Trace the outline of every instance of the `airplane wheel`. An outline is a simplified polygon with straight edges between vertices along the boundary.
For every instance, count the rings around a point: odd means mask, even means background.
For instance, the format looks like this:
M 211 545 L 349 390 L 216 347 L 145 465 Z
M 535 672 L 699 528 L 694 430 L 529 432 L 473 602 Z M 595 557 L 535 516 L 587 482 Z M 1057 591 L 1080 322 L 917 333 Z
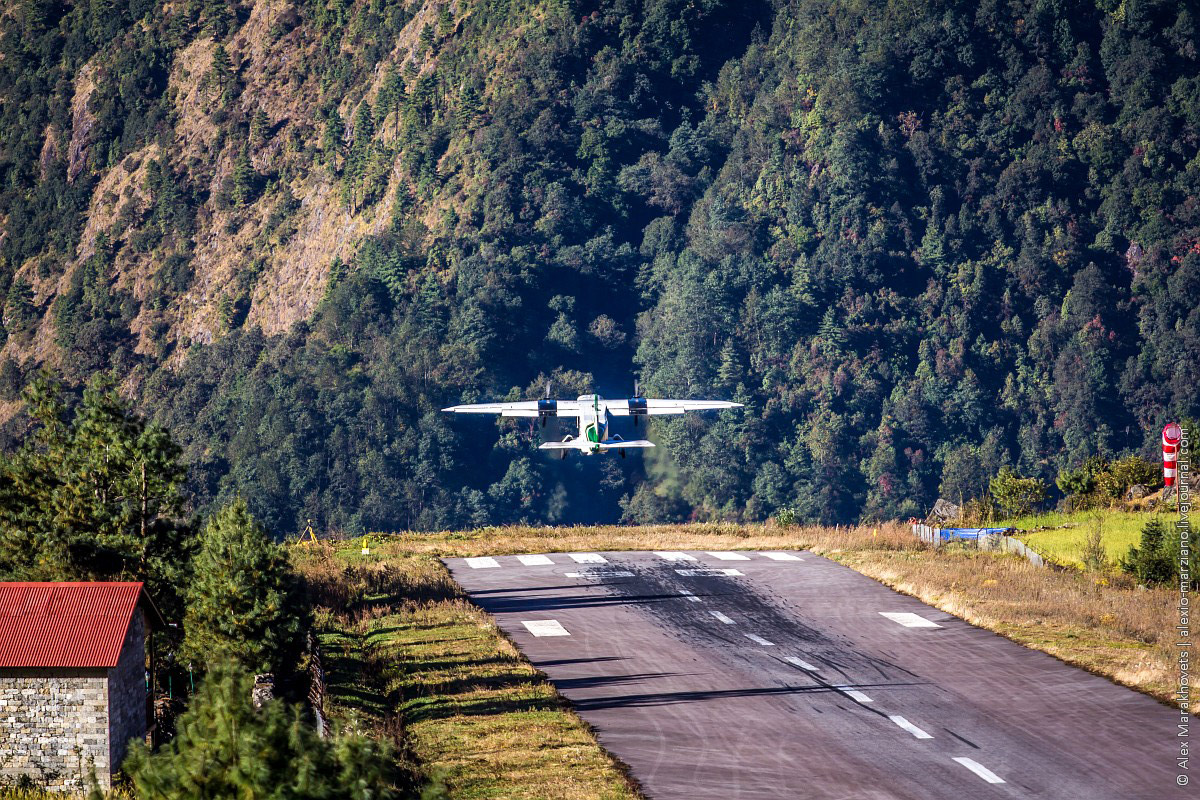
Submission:
M 560 450 L 560 460 L 562 460 L 566 458 L 567 452 L 566 450 Z

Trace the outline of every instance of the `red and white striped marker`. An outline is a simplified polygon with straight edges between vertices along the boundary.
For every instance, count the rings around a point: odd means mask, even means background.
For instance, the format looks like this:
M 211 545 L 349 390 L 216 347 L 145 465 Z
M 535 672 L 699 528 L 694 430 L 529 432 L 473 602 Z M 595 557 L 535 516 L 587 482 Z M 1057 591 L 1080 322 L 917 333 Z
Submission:
M 1164 483 L 1165 487 L 1173 487 L 1176 481 L 1178 449 L 1181 436 L 1181 427 L 1176 423 L 1169 423 L 1164 428 L 1162 434 L 1163 467 Z

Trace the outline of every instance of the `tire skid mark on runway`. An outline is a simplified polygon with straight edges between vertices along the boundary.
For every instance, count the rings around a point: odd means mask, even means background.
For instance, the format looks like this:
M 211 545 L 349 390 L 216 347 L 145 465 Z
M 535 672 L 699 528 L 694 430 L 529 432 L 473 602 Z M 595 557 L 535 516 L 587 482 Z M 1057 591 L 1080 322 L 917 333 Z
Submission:
M 803 622 L 803 616 L 797 611 L 786 615 L 787 603 L 771 593 L 762 596 L 748 582 L 716 575 L 703 577 L 703 582 L 714 585 L 709 594 L 720 596 L 724 605 L 744 616 L 747 625 L 775 637 L 770 639 L 755 633 L 744 634 L 740 638 L 712 625 L 713 612 L 669 602 L 641 609 L 650 614 L 655 624 L 677 638 L 687 639 L 692 645 L 724 645 L 745 651 L 747 638 L 763 647 L 790 647 L 788 639 L 801 638 L 800 648 L 809 659 L 833 663 L 829 678 L 822 675 L 816 665 L 798 658 L 813 669 L 809 670 L 783 657 L 774 658 L 782 665 L 786 663 L 812 681 L 811 685 L 798 686 L 785 682 L 782 686 L 763 689 L 760 693 L 803 694 L 812 693 L 838 695 L 856 701 L 849 713 L 859 708 L 887 720 L 887 714 L 871 705 L 874 701 L 861 689 L 927 685 L 911 672 L 895 664 L 859 652 L 847 641 L 835 640 Z M 650 568 L 637 569 L 634 578 L 607 587 L 607 591 L 620 595 L 670 593 L 665 587 L 680 581 L 671 573 L 679 571 L 656 565 Z M 680 599 L 696 600 L 690 589 L 677 589 Z M 864 679 L 867 672 L 879 677 L 879 683 Z M 829 652 L 837 652 L 842 658 L 833 658 Z M 753 653 L 762 652 L 757 648 L 751 648 Z

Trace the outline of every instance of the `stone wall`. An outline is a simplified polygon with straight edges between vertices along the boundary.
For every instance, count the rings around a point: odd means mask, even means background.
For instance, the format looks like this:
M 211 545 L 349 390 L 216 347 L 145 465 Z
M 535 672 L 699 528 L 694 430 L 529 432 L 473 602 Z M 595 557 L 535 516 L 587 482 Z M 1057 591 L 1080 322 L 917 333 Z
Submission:
M 49 668 L 0 668 L 0 784 L 12 782 L 26 774 L 37 784 L 54 789 L 81 788 L 92 769 L 101 785 L 108 788 L 112 774 L 126 755 L 130 739 L 144 737 L 146 728 L 145 646 L 146 628 L 145 615 L 140 608 L 135 611 L 116 667 L 89 669 Z
M 107 729 L 109 701 L 107 669 L 0 669 L 0 778 L 9 783 L 26 774 L 38 784 L 53 788 L 78 788 L 93 764 L 98 779 L 106 783 L 110 773 Z
M 113 765 L 113 771 L 120 766 L 127 752 L 130 739 L 143 739 L 147 731 L 146 647 L 146 629 L 145 614 L 141 608 L 137 608 L 134 613 L 122 649 L 117 666 L 108 670 L 109 684 L 108 704 L 110 725 L 109 750 L 109 763 Z

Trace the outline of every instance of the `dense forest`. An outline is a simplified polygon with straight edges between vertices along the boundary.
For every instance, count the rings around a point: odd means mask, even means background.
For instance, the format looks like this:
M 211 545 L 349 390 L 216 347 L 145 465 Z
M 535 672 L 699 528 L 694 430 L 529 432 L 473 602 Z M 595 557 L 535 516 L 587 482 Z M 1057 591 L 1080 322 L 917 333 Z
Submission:
M 240 496 L 271 531 L 428 529 L 504 523 L 764 518 L 783 510 L 820 522 L 921 515 L 937 497 L 977 498 L 1003 467 L 1048 480 L 1092 456 L 1155 455 L 1161 424 L 1200 412 L 1200 18 L 1187 0 L 977 0 L 966 2 L 854 0 L 194 0 L 160 5 L 149 0 L 16 0 L 0 12 L 0 446 L 14 452 L 33 425 L 20 391 L 43 369 L 78 387 L 98 372 L 113 372 L 124 395 L 180 443 L 198 511 Z M 546 459 L 534 449 L 545 431 L 525 421 L 449 418 L 437 409 L 454 402 L 538 396 L 550 380 L 556 393 L 625 396 L 637 376 L 649 394 L 737 399 L 746 409 L 654 423 L 658 448 L 643 459 Z

